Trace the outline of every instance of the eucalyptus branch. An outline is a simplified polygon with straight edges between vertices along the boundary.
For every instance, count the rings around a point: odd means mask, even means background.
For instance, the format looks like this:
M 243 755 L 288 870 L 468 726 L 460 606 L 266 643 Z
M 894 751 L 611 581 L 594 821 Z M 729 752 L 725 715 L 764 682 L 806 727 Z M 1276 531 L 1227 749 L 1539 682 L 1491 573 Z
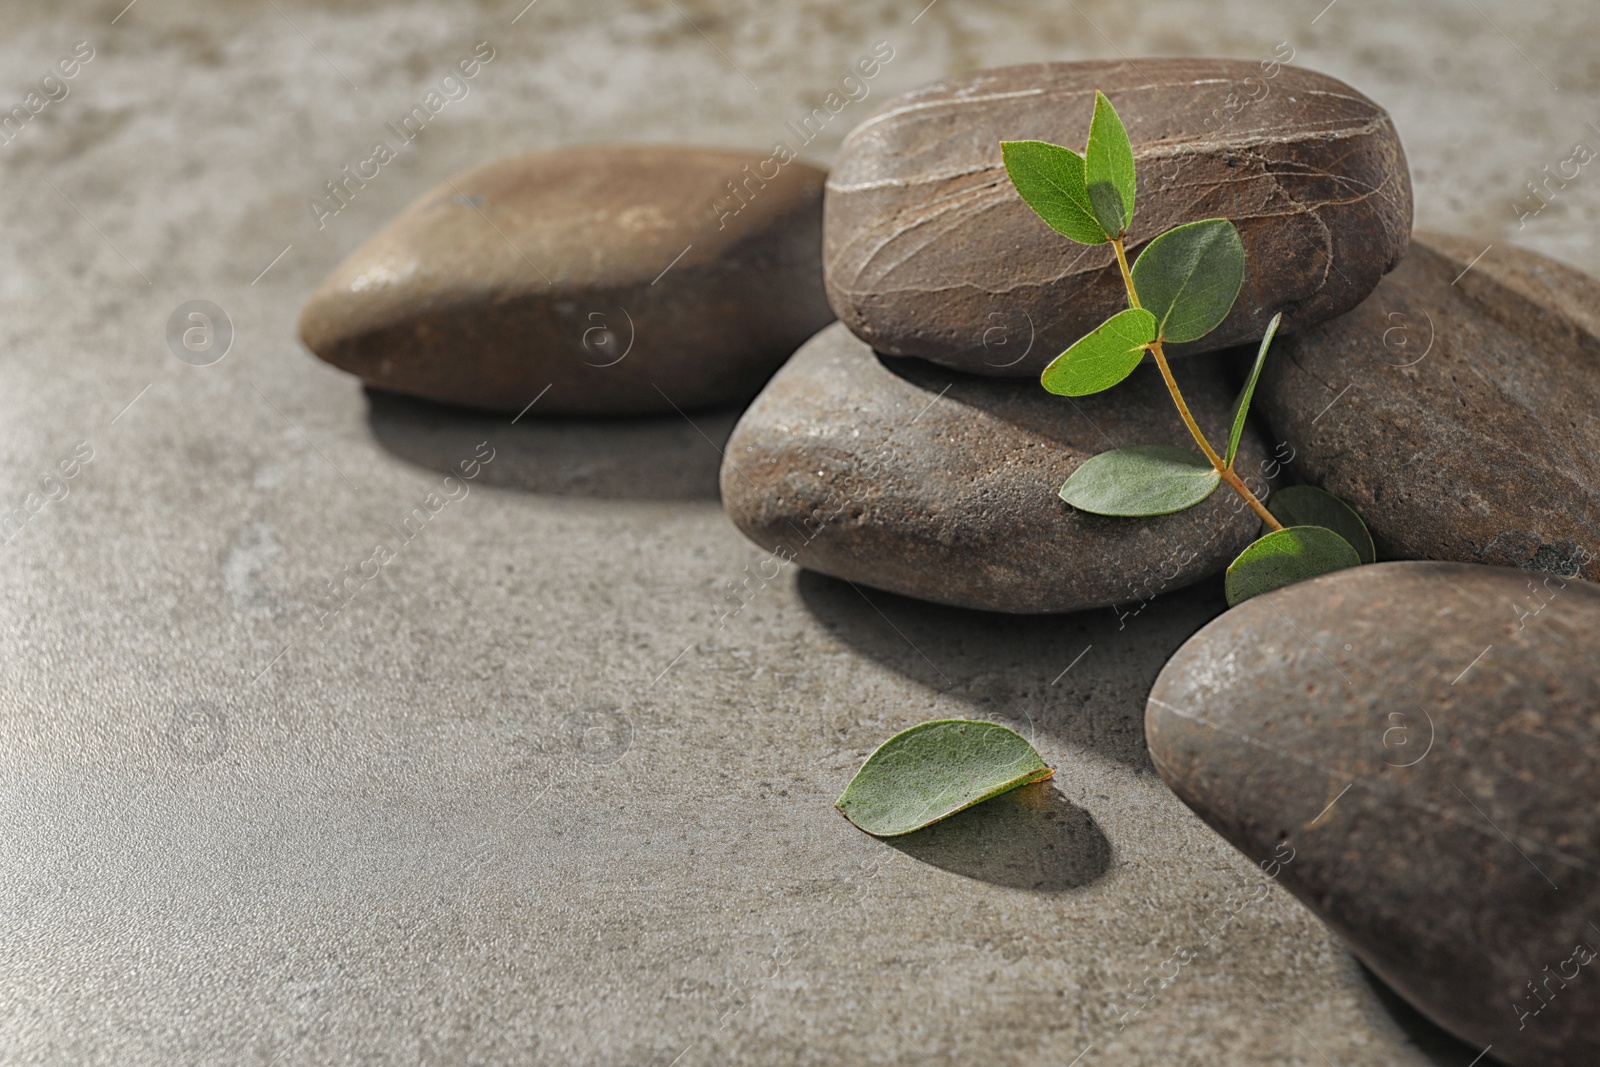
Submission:
M 1059 355 L 1041 374 L 1041 385 L 1055 394 L 1080 397 L 1112 388 L 1131 374 L 1149 351 L 1175 406 L 1200 452 L 1169 445 L 1135 445 L 1094 455 L 1073 470 L 1058 494 L 1071 506 L 1096 514 L 1129 517 L 1166 515 L 1198 505 L 1224 482 L 1247 503 L 1267 531 L 1228 567 L 1227 590 L 1230 603 L 1317 573 L 1373 560 L 1372 542 L 1358 516 L 1340 500 L 1313 487 L 1295 487 L 1288 505 L 1278 493 L 1270 510 L 1234 469 L 1253 393 L 1282 315 L 1271 319 L 1246 382 L 1234 406 L 1226 449 L 1219 452 L 1205 436 L 1178 386 L 1163 345 L 1200 340 L 1224 321 L 1238 299 L 1245 273 L 1245 253 L 1240 235 L 1229 219 L 1213 218 L 1182 224 L 1153 237 L 1130 267 L 1124 242 L 1134 214 L 1136 179 L 1131 142 L 1110 101 L 1098 91 L 1085 153 L 1040 141 L 1001 142 L 1002 158 L 1013 184 L 1026 203 L 1053 229 L 1081 245 L 1112 245 L 1130 304 Z

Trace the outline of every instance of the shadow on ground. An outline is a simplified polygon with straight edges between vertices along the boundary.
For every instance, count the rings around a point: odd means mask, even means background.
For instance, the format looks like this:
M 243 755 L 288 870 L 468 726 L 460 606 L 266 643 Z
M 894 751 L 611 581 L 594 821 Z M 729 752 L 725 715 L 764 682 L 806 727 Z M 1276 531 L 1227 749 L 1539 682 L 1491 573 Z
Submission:
M 1415 1047 L 1436 1067 L 1466 1067 L 1470 1064 L 1480 1067 L 1493 1067 L 1504 1062 L 1491 1055 L 1481 1055 L 1484 1050 L 1465 1043 L 1427 1018 L 1390 988 L 1358 959 L 1359 970 L 1387 1014 Z
M 1220 578 L 1161 595 L 1136 612 L 1127 606 L 1060 615 L 1010 615 L 935 605 L 802 570 L 796 581 L 801 602 L 826 628 L 859 652 L 942 695 L 940 713 L 953 717 L 979 717 L 1006 723 L 1033 741 L 1042 735 L 1075 747 L 1092 748 L 1136 768 L 1153 770 L 1145 748 L 1143 718 L 1146 698 L 1163 664 L 1190 635 L 1225 609 Z
M 654 416 L 615 417 L 539 416 L 532 410 L 512 424 L 510 415 L 434 403 L 367 387 L 368 421 L 377 443 L 403 460 L 444 473 L 456 472 L 460 461 L 472 458 L 483 441 L 494 447 L 493 461 L 482 468 L 481 483 L 541 494 L 608 499 L 683 501 L 717 501 L 721 452 L 742 410 L 733 409 Z
M 914 833 L 886 840 L 887 844 L 917 860 L 966 877 L 1008 887 L 1045 892 L 1060 892 L 1084 886 L 1104 875 L 1111 863 L 1111 845 L 1091 815 L 1062 796 L 1049 781 L 1021 787 Z

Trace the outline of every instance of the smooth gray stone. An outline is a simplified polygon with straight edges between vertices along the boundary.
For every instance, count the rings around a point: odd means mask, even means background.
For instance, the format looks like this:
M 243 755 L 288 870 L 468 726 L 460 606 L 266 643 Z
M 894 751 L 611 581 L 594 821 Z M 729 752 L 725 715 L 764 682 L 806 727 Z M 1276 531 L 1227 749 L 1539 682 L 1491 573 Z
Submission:
M 1056 355 L 1127 305 L 1124 285 L 1110 245 L 1079 246 L 1051 229 L 1020 198 L 1003 167 L 1000 141 L 1039 139 L 1083 151 L 1098 88 L 1113 101 L 1133 143 L 1138 179 L 1136 214 L 1127 238 L 1131 262 L 1147 241 L 1178 224 L 1219 216 L 1232 219 L 1242 235 L 1248 263 L 1245 286 L 1230 315 L 1211 335 L 1171 351 L 1205 351 L 1258 339 L 1274 312 L 1284 312 L 1283 334 L 1350 310 L 1404 254 L 1413 221 L 1410 176 L 1394 123 L 1381 107 L 1335 77 L 1274 62 L 1192 58 L 1141 58 L 1136 60 L 1030 64 L 950 76 L 889 101 L 847 137 L 826 185 L 824 268 L 829 300 L 842 322 L 879 352 L 922 357 L 977 374 L 1033 378 Z
M 1165 665 L 1150 695 L 1145 728 L 1154 763 L 1181 799 L 1323 919 L 1377 974 L 1439 1024 L 1515 1067 L 1586 1067 L 1600 1057 L 1600 719 L 1600 677 L 1600 586 L 1503 568 L 1432 562 L 1396 562 L 1346 569 L 1251 599 L 1201 629 Z
M 793 160 L 761 177 L 768 153 L 667 145 L 585 145 L 503 158 L 455 175 L 426 193 L 341 263 L 314 293 L 300 315 L 301 340 L 320 357 L 376 386 L 424 398 L 516 413 L 537 401 L 537 415 L 668 413 L 749 399 L 802 340 L 832 319 L 820 283 L 821 169 Z
M 1283 340 L 1270 357 L 1258 387 L 1258 409 L 1295 454 L 1289 470 L 1347 500 L 1365 520 L 1382 556 L 1521 567 L 1554 574 L 1600 576 L 1600 282 L 1564 264 L 1525 250 L 1468 238 L 1421 233 L 1404 261 L 1356 311 Z
M 1137 443 L 1194 446 L 1155 367 L 1147 364 L 1109 392 L 1075 399 L 1051 395 L 1035 383 L 977 377 L 918 361 L 879 356 L 837 322 L 803 346 L 746 411 L 729 441 L 721 475 L 722 499 L 732 521 L 759 546 L 809 569 L 937 603 L 1018 613 L 1058 612 L 1136 604 L 1223 570 L 1255 537 L 1261 523 L 1226 485 L 1193 509 L 1152 518 L 1104 517 L 1077 510 L 1059 499 L 1060 484 L 1086 459 L 1101 451 Z M 1203 426 L 1226 425 L 1231 397 L 1215 358 L 1189 360 L 1177 373 L 1186 398 Z M 1237 467 L 1264 493 L 1268 484 L 1257 469 L 1267 464 L 1259 438 L 1247 428 Z

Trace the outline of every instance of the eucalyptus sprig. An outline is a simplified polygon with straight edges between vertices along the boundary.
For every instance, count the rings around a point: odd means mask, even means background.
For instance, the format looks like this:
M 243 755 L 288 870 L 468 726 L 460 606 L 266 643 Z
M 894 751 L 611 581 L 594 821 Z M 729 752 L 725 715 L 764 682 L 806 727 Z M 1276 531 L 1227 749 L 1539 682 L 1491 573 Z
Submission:
M 1163 444 L 1134 445 L 1096 454 L 1073 471 L 1058 493 L 1069 505 L 1100 515 L 1132 517 L 1164 515 L 1184 510 L 1205 501 L 1220 484 L 1227 483 L 1260 518 L 1266 532 L 1229 565 L 1226 586 L 1230 604 L 1307 577 L 1372 560 L 1370 535 L 1352 509 L 1331 495 L 1315 489 L 1296 494 L 1299 507 L 1270 509 L 1234 470 L 1250 401 L 1282 314 L 1274 314 L 1261 341 L 1253 367 L 1234 406 L 1225 449 L 1215 449 L 1190 411 L 1169 364 L 1163 344 L 1195 341 L 1213 331 L 1229 314 L 1242 287 L 1246 263 L 1241 237 L 1231 221 L 1220 217 L 1179 224 L 1148 241 L 1130 268 L 1125 245 L 1135 210 L 1136 172 L 1130 138 L 1110 101 L 1098 91 L 1085 153 L 1037 140 L 1001 142 L 1003 161 L 1011 181 L 1025 202 L 1053 229 L 1080 245 L 1111 244 L 1126 289 L 1129 305 L 1059 355 L 1040 375 L 1044 388 L 1057 395 L 1082 396 L 1105 391 L 1127 378 L 1149 353 L 1199 451 Z

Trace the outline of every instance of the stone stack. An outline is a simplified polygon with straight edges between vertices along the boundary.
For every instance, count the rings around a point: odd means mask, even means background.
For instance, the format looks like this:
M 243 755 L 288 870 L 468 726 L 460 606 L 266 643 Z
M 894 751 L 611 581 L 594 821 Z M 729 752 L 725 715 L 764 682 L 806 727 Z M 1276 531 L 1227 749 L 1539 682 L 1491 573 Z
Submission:
M 1084 144 L 1097 89 L 1111 97 L 1132 140 L 1139 184 L 1129 255 L 1176 224 L 1220 215 L 1241 232 L 1248 270 L 1239 300 L 1213 334 L 1167 351 L 1195 416 L 1214 441 L 1226 435 L 1240 354 L 1280 311 L 1284 321 L 1257 393 L 1271 436 L 1246 428 L 1236 469 L 1265 489 L 1282 476 L 1333 491 L 1365 519 L 1381 556 L 1424 561 L 1353 567 L 1253 598 L 1198 633 L 1165 668 L 1148 702 L 1147 735 L 1154 764 L 1184 802 L 1326 920 L 1370 966 L 1433 1019 L 1515 1065 L 1592 1064 L 1600 1054 L 1598 977 L 1600 734 L 1593 663 L 1599 614 L 1600 446 L 1600 283 L 1534 254 L 1436 234 L 1411 239 L 1412 187 L 1390 116 L 1341 81 L 1274 62 L 1152 59 L 1020 66 L 950 78 L 892 100 L 848 136 L 832 175 L 776 156 L 708 149 L 598 146 L 515 157 L 458 176 L 426 195 L 339 267 L 304 309 L 301 336 L 321 357 L 375 385 L 440 401 L 518 412 L 628 414 L 743 401 L 767 383 L 733 431 L 720 476 L 725 508 L 736 525 L 776 558 L 865 585 L 956 606 L 1029 614 L 1133 605 L 1220 571 L 1259 534 L 1259 519 L 1226 490 L 1174 515 L 1114 519 L 1072 509 L 1056 490 L 1091 455 L 1132 444 L 1190 445 L 1157 370 L 1146 364 L 1114 389 L 1077 399 L 1048 395 L 1036 380 L 1048 361 L 1126 304 L 1111 247 L 1071 245 L 1024 204 L 1001 163 L 1002 140 Z
M 1017 195 L 1001 162 L 1000 141 L 1029 138 L 1082 147 L 1098 89 L 1114 100 L 1134 145 L 1139 205 L 1128 239 L 1130 256 L 1171 225 L 1208 216 L 1229 217 L 1241 231 L 1251 272 L 1232 314 L 1204 341 L 1174 347 L 1179 381 L 1207 432 L 1224 433 L 1234 387 L 1226 358 L 1197 353 L 1258 338 L 1274 312 L 1285 312 L 1285 332 L 1305 329 L 1357 306 L 1406 251 L 1412 196 L 1403 152 L 1387 113 L 1347 85 L 1311 71 L 1226 60 L 1153 59 L 1121 63 L 1049 63 L 990 70 L 941 81 L 889 101 L 848 136 L 826 187 L 823 258 L 828 298 L 841 321 L 805 345 L 743 417 L 730 442 L 721 482 L 728 515 L 754 540 L 824 574 L 943 603 L 1008 612 L 1059 612 L 1138 602 L 1218 572 L 1257 535 L 1258 520 L 1227 492 L 1190 511 L 1151 519 L 1103 518 L 1074 510 L 1055 496 L 1062 482 L 1086 457 L 1124 444 L 1191 444 L 1154 368 L 1147 366 L 1109 393 L 1074 400 L 1045 394 L 1036 380 L 1049 360 L 1127 303 L 1111 248 L 1074 246 L 1047 226 Z M 1253 430 L 1241 450 L 1240 470 L 1265 476 L 1277 463 Z

